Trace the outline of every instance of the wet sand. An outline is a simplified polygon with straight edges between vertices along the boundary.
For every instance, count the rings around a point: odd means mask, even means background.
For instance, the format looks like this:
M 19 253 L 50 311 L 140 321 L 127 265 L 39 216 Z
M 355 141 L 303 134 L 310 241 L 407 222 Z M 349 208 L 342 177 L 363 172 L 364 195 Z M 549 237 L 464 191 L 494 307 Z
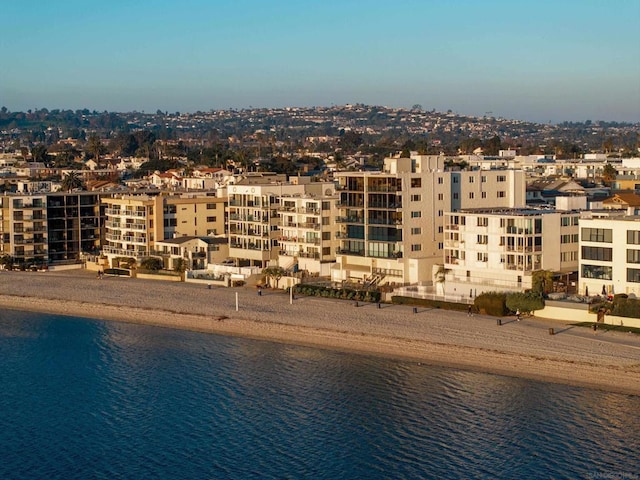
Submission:
M 511 318 L 502 318 L 502 326 L 498 326 L 494 317 L 418 307 L 418 314 L 409 306 L 361 304 L 357 308 L 353 302 L 297 296 L 291 305 L 288 294 L 266 289 L 260 297 L 254 288 L 208 288 L 204 285 L 111 277 L 98 280 L 93 272 L 75 270 L 65 272 L 0 272 L 0 306 L 4 308 L 130 322 L 343 350 L 526 378 L 598 388 L 610 391 L 640 395 L 640 336 L 617 332 L 593 331 L 557 321 L 524 318 L 520 323 Z M 554 328 L 557 335 L 549 335 L 548 328 Z M 236 293 L 239 307 L 236 312 Z

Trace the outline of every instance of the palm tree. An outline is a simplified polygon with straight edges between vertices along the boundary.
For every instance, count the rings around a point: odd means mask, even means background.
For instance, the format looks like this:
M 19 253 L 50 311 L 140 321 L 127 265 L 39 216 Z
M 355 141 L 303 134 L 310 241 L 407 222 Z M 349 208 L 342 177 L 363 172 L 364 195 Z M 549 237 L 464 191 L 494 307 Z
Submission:
M 279 280 L 287 273 L 282 267 L 278 266 L 271 266 L 273 267 L 268 267 L 264 269 L 262 273 L 267 277 L 267 283 L 271 283 L 269 281 L 270 277 L 274 279 L 276 283 L 275 286 L 276 290 L 278 288 Z
M 62 179 L 61 184 L 63 190 L 70 192 L 75 189 L 82 188 L 83 184 L 82 180 L 76 172 L 72 171 L 67 173 Z

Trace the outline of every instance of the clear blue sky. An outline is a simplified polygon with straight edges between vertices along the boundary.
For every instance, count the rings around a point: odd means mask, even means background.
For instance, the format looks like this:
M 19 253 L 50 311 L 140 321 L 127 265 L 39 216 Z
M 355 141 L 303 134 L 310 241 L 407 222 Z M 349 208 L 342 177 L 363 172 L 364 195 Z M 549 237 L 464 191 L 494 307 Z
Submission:
M 226 108 L 329 105 L 351 103 L 409 107 L 417 103 L 425 107 L 479 116 L 491 111 L 495 116 L 536 121 L 591 120 L 640 121 L 640 0 L 316 0 L 0 0 L 0 103 L 13 111 L 40 108 L 84 108 L 115 111 L 190 111 Z

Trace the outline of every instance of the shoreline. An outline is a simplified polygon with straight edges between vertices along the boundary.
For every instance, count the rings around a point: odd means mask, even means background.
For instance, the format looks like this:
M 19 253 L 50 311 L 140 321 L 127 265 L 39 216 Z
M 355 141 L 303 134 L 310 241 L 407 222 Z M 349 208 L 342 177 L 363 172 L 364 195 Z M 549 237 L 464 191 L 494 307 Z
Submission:
M 407 314 L 407 310 L 399 307 L 376 309 L 371 305 L 353 308 L 350 304 L 311 297 L 297 299 L 293 306 L 288 305 L 288 297 L 276 291 L 259 297 L 247 290 L 227 289 L 204 291 L 191 285 L 170 286 L 157 282 L 132 279 L 111 279 L 97 282 L 85 274 L 58 274 L 46 293 L 37 288 L 21 288 L 33 283 L 30 278 L 53 280 L 53 275 L 26 274 L 0 276 L 1 289 L 0 305 L 8 309 L 46 313 L 166 327 L 285 343 L 421 362 L 427 364 L 578 386 L 640 396 L 640 339 L 615 335 L 595 337 L 588 332 L 571 330 L 552 336 L 545 334 L 550 323 L 543 320 L 524 321 L 515 325 L 495 326 L 495 319 L 483 315 L 469 320 L 466 314 L 438 311 L 425 311 L 423 317 Z M 236 313 L 233 302 L 233 292 L 243 294 L 243 310 Z M 150 289 L 161 294 L 151 302 L 138 298 Z M 201 299 L 199 306 L 189 302 L 190 297 Z M 214 295 L 213 305 L 200 305 Z M 81 291 L 80 286 L 87 282 L 92 286 Z M 96 286 L 102 293 L 91 298 Z

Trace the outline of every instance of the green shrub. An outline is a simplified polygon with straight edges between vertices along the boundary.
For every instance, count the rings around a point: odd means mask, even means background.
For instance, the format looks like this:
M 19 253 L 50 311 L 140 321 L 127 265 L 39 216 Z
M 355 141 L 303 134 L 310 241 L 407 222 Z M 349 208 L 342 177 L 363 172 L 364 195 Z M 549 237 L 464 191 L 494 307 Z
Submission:
M 511 312 L 519 311 L 523 313 L 529 313 L 544 308 L 544 300 L 540 294 L 533 292 L 529 292 L 523 293 L 518 292 L 514 293 L 510 293 L 506 295 L 506 306 Z
M 153 257 L 147 257 L 142 260 L 140 264 L 141 268 L 151 272 L 155 272 L 163 268 L 163 262 L 161 259 Z
M 306 285 L 296 285 L 294 288 L 294 292 L 310 296 L 319 296 L 325 298 L 332 298 L 372 302 L 379 302 L 381 298 L 381 293 L 377 291 L 370 291 L 366 292 L 347 289 L 339 289 L 322 286 Z
M 116 268 L 107 268 L 103 271 L 106 275 L 125 276 L 129 276 L 129 271 L 124 269 Z
M 480 312 L 484 311 L 486 314 L 496 316 L 503 316 L 508 315 L 510 311 L 506 305 L 506 293 L 502 292 L 486 292 L 476 297 L 474 301 L 474 305 Z
M 619 295 L 615 295 L 613 301 L 613 308 L 611 314 L 617 316 L 627 317 L 634 318 L 640 318 L 640 300 L 631 298 L 628 298 L 624 293 Z
M 392 304 L 411 305 L 422 306 L 427 307 L 450 310 L 466 311 L 468 308 L 468 304 L 464 304 L 444 301 L 410 297 L 396 296 L 392 296 Z

